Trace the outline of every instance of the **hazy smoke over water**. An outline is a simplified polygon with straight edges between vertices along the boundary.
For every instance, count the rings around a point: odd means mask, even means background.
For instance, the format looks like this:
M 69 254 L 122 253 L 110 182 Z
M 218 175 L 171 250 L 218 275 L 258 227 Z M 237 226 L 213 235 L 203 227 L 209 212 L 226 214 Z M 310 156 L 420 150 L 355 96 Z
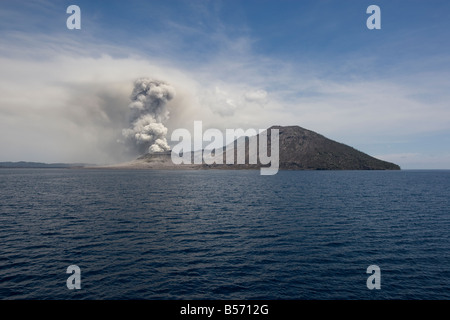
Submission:
M 129 106 L 131 110 L 130 127 L 121 131 L 129 144 L 136 148 L 139 153 L 156 152 L 168 151 L 170 148 L 166 140 L 167 130 L 163 122 L 169 118 L 168 112 L 165 108 L 167 102 L 175 96 L 175 91 L 173 87 L 162 81 L 142 78 L 135 81 L 133 90 L 130 98 L 132 101 Z

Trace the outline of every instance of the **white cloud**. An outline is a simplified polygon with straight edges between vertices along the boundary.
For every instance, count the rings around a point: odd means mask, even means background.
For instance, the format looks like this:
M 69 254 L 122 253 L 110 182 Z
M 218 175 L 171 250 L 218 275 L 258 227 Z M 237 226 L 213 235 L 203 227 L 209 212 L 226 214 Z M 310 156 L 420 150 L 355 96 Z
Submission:
M 264 102 L 267 98 L 268 95 L 266 91 L 261 89 L 256 90 L 247 92 L 246 92 L 244 96 L 246 101 L 251 102 Z

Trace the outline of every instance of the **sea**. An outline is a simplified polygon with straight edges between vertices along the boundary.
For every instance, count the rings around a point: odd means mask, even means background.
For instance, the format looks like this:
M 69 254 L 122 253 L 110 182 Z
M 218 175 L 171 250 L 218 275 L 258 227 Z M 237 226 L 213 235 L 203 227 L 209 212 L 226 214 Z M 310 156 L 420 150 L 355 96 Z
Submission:
M 47 169 L 0 169 L 0 299 L 23 300 L 211 300 L 450 300 L 450 171 L 428 170 L 374 171 L 280 171 L 274 176 L 261 176 L 259 170 L 167 170 Z

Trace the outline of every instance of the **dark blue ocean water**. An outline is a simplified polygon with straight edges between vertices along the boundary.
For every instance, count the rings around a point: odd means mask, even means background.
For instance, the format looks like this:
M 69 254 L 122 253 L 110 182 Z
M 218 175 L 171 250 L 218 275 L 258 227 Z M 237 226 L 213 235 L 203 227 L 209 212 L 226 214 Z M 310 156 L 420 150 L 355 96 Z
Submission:
M 261 176 L 258 171 L 163 171 L 117 170 L 23 169 L 0 169 L 0 299 L 450 299 L 450 171 L 281 171 L 273 176 Z M 66 287 L 67 267 L 74 264 L 81 268 L 81 290 L 70 290 Z M 381 290 L 369 290 L 366 285 L 368 266 L 375 264 L 381 268 Z

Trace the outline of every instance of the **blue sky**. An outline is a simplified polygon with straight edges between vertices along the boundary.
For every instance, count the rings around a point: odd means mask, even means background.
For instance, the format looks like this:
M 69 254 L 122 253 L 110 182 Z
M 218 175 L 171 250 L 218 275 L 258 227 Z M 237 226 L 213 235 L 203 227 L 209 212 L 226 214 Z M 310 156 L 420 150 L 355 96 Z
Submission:
M 169 130 L 192 126 L 194 120 L 202 120 L 206 126 L 218 128 L 266 128 L 272 125 L 299 125 L 383 159 L 397 163 L 403 168 L 450 169 L 450 62 L 449 19 L 450 5 L 449 1 L 285 1 L 263 0 L 191 1 L 0 1 L 0 133 L 1 161 L 90 162 L 126 161 L 120 147 L 120 134 L 125 122 L 133 78 L 147 76 L 170 82 L 178 93 L 170 106 Z M 381 30 L 368 30 L 366 9 L 371 3 L 381 7 Z M 81 9 L 81 30 L 68 30 L 66 7 L 76 3 Z

